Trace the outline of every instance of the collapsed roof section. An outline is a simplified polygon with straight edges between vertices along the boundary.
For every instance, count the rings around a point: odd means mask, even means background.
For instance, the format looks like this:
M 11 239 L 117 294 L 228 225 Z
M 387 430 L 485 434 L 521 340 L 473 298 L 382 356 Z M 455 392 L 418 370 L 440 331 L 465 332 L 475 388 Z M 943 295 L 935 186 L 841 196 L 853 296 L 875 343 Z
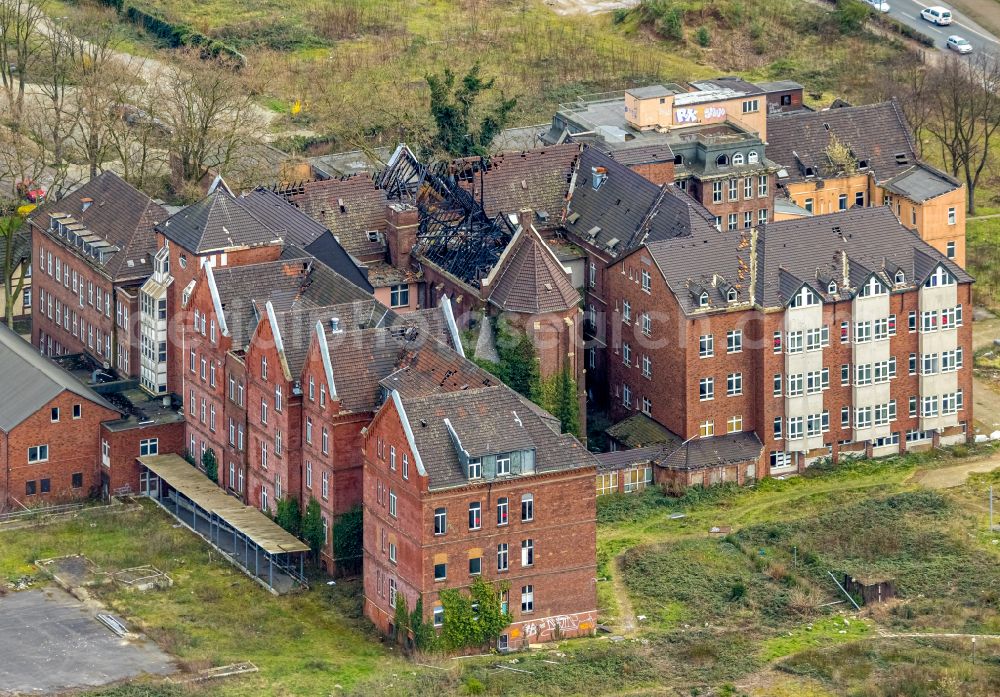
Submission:
M 421 163 L 406 146 L 401 144 L 392 155 L 386 168 L 376 176 L 376 185 L 385 191 L 388 199 L 395 199 L 415 205 L 421 214 L 415 252 L 447 273 L 476 288 L 496 264 L 515 234 L 515 225 L 502 213 L 490 217 L 473 194 L 461 187 L 454 177 L 447 174 L 447 165 L 432 167 Z

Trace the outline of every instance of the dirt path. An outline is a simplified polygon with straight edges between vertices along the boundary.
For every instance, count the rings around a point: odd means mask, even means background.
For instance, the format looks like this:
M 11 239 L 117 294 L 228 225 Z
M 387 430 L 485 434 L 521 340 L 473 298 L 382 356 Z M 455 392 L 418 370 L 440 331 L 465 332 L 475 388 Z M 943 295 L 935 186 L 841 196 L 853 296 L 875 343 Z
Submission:
M 558 14 L 563 15 L 586 14 L 595 14 L 638 5 L 640 0 L 545 0 L 545 4 L 551 7 Z
M 915 472 L 910 481 L 932 489 L 943 489 L 962 486 L 970 474 L 990 472 L 1000 467 L 1000 455 L 994 455 L 978 461 L 966 462 L 942 468 L 922 470 Z
M 636 630 L 637 626 L 637 621 L 632 604 L 623 580 L 622 563 L 623 555 L 620 555 L 614 559 L 614 573 L 611 579 L 614 592 L 619 611 L 619 620 L 620 630 L 622 634 L 627 635 L 633 634 Z

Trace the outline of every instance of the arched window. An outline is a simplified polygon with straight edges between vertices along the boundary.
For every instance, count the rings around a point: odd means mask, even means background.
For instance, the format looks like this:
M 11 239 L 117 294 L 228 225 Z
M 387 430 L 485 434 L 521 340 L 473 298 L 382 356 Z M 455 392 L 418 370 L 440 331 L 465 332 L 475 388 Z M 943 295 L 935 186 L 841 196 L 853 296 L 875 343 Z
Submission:
M 674 164 L 677 165 L 683 165 L 684 162 L 682 154 L 675 154 L 674 159 Z
M 729 157 L 725 154 L 720 154 L 717 158 L 716 162 L 717 166 L 724 167 L 729 166 Z
M 744 164 L 744 157 L 743 153 L 738 152 L 733 154 L 732 161 L 733 166 L 740 166 Z
M 759 161 L 759 154 L 755 151 L 749 151 L 748 156 L 748 164 L 757 164 Z

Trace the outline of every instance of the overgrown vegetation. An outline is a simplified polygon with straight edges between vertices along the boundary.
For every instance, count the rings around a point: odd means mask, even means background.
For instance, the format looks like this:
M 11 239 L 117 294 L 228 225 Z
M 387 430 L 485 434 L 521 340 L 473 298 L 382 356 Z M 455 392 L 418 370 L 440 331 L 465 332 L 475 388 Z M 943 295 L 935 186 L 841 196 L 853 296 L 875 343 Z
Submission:
M 454 157 L 466 157 L 472 155 L 486 156 L 494 139 L 510 123 L 511 113 L 517 102 L 516 98 L 506 98 L 501 95 L 496 103 L 487 107 L 478 103 L 491 92 L 495 83 L 495 78 L 482 78 L 480 63 L 475 63 L 456 86 L 456 75 L 447 66 L 440 75 L 430 74 L 425 77 L 430 90 L 430 111 L 436 127 L 436 134 L 427 149 L 427 156 L 438 154 Z M 478 111 L 478 124 L 473 128 L 474 110 Z
M 477 576 L 471 584 L 467 593 L 457 589 L 447 589 L 440 591 L 439 598 L 444 611 L 443 624 L 439 638 L 441 647 L 450 650 L 469 648 L 479 648 L 485 650 L 496 642 L 502 632 L 511 622 L 511 615 L 503 608 L 502 595 L 509 591 L 510 583 L 502 581 L 492 582 Z
M 357 505 L 342 515 L 335 521 L 332 531 L 332 545 L 334 560 L 341 572 L 349 574 L 354 573 L 360 573 L 363 554 L 363 508 Z
M 218 464 L 216 455 L 213 448 L 209 448 L 201 455 L 201 466 L 208 478 L 213 482 L 218 483 Z M 279 512 L 280 510 L 280 503 L 279 505 Z

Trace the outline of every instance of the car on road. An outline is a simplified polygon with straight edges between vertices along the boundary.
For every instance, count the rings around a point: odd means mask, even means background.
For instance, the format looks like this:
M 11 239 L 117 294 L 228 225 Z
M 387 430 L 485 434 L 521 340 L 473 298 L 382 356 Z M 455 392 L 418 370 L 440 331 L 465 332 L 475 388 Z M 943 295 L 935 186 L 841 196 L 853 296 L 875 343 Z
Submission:
M 950 25 L 953 20 L 951 11 L 944 7 L 938 6 L 930 6 L 922 10 L 920 14 L 921 18 L 934 24 L 939 26 Z
M 973 48 L 969 41 L 962 37 L 957 35 L 952 35 L 947 38 L 946 43 L 948 48 L 962 54 L 971 53 Z
M 891 9 L 890 4 L 881 0 L 865 0 L 872 8 L 880 12 L 884 13 L 888 13 Z

